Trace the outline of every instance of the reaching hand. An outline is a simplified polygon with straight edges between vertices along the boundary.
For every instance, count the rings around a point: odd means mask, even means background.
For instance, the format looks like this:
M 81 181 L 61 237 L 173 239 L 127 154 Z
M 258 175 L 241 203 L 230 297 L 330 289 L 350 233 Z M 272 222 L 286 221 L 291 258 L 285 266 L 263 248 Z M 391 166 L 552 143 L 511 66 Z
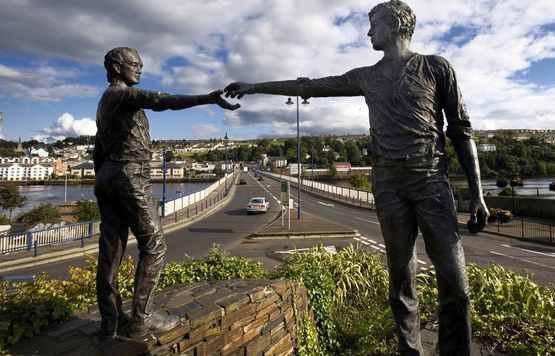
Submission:
M 239 108 L 240 108 L 240 104 L 232 104 L 226 100 L 220 95 L 224 94 L 222 90 L 217 90 L 208 94 L 212 103 L 216 104 L 222 108 L 224 109 L 231 110 L 235 110 Z
M 228 97 L 240 99 L 246 94 L 253 94 L 254 90 L 254 85 L 246 83 L 239 82 L 235 82 L 230 84 L 224 89 L 225 93 L 225 96 Z
M 486 205 L 482 195 L 481 194 L 478 196 L 472 197 L 470 203 L 470 219 L 467 224 L 469 228 L 470 232 L 476 233 L 482 230 L 485 226 L 487 222 L 489 215 L 489 211 Z

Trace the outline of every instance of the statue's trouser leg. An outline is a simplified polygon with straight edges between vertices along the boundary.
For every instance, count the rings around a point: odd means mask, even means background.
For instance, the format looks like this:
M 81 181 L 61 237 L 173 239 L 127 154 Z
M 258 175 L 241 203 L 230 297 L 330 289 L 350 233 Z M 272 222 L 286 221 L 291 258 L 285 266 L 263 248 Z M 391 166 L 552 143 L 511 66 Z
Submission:
M 101 335 L 106 336 L 116 336 L 118 319 L 122 314 L 122 299 L 117 287 L 116 279 L 119 267 L 126 248 L 128 236 L 128 226 L 119 208 L 119 202 L 114 193 L 112 185 L 106 182 L 112 180 L 109 176 L 115 172 L 106 169 L 97 173 L 99 184 L 95 187 L 95 191 L 101 216 L 98 263 L 96 280 L 97 300 L 101 317 Z
M 422 193 L 415 194 L 414 201 L 418 224 L 424 238 L 427 253 L 435 269 L 439 295 L 439 347 L 441 355 L 448 355 L 465 356 L 470 354 L 471 338 L 471 328 L 469 300 L 469 288 L 465 268 L 465 260 L 461 237 L 458 232 L 456 212 L 454 201 L 450 187 L 447 182 L 434 182 L 422 187 Z
M 415 215 L 407 201 L 401 198 L 394 192 L 384 192 L 376 196 L 377 210 L 386 247 L 389 273 L 389 300 L 396 323 L 399 340 L 399 350 L 402 355 L 422 355 L 422 350 L 420 334 L 420 323 L 417 294 L 415 285 L 416 259 L 414 246 L 418 231 Z
M 157 212 L 157 204 L 155 204 L 152 196 L 149 170 L 146 165 L 135 163 L 128 163 L 125 167 L 126 184 L 121 185 L 123 197 L 122 206 L 131 230 L 137 241 L 140 254 L 135 277 L 135 290 L 133 298 L 132 317 L 135 324 L 144 322 L 151 315 L 154 293 L 165 261 L 166 245 L 159 223 L 159 218 Z
M 390 175 L 383 174 L 375 184 L 375 190 L 377 209 L 386 246 L 390 276 L 390 302 L 397 324 L 400 342 L 400 352 L 404 355 L 419 355 L 422 351 L 420 342 L 418 304 L 415 283 L 416 261 L 414 245 L 419 227 L 424 237 L 427 252 L 436 270 L 440 302 L 440 325 L 439 342 L 441 355 L 468 355 L 470 346 L 470 327 L 468 285 L 465 274 L 463 249 L 458 232 L 455 208 L 450 189 L 445 176 L 424 178 Z

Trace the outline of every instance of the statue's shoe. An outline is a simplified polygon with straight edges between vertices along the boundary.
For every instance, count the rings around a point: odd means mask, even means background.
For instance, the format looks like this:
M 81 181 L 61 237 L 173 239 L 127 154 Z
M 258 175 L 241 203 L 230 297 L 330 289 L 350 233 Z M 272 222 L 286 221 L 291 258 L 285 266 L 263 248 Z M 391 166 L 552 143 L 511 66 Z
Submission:
M 173 329 L 180 325 L 180 318 L 177 316 L 169 314 L 165 312 L 159 312 L 157 311 L 152 313 L 143 319 L 132 319 L 128 328 L 128 337 L 135 339 L 140 339 L 151 333 L 162 333 Z

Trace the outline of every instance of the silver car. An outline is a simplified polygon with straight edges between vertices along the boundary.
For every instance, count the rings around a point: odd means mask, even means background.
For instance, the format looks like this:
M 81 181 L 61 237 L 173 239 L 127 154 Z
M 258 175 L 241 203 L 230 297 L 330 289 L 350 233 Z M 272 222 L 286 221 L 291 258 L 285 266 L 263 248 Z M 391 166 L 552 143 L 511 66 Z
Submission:
M 249 200 L 249 201 L 246 208 L 247 212 L 247 214 L 260 213 L 266 213 L 268 209 L 270 204 L 269 201 L 267 201 L 265 197 L 254 197 Z

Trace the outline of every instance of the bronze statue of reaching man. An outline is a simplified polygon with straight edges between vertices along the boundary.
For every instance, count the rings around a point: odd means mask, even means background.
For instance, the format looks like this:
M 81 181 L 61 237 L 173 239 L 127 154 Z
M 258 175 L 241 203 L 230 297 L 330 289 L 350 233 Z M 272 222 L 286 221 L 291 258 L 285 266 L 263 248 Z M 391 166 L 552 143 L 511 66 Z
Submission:
M 179 317 L 153 310 L 154 292 L 165 262 L 166 244 L 159 224 L 158 205 L 153 201 L 149 165 L 151 158 L 149 124 L 144 108 L 156 111 L 179 110 L 206 104 L 215 104 L 225 109 L 234 110 L 239 108 L 239 104 L 232 105 L 220 96 L 224 91 L 218 90 L 205 95 L 174 95 L 134 88 L 139 83 L 143 65 L 142 61 L 136 49 L 125 47 L 111 49 L 105 56 L 104 63 L 109 84 L 103 94 L 98 105 L 96 121 L 97 131 L 95 142 L 94 161 L 96 176 L 95 192 L 101 215 L 98 264 L 96 283 L 97 297 L 101 318 L 100 339 L 112 340 L 119 334 L 140 338 L 151 332 L 167 331 L 179 325 Z M 140 253 L 135 276 L 131 315 L 126 315 L 122 309 L 122 300 L 116 284 L 117 273 L 126 248 L 129 230 L 135 235 Z
M 439 292 L 439 346 L 441 355 L 469 355 L 471 342 L 468 283 L 465 270 L 465 260 L 452 193 L 447 176 L 446 135 L 453 143 L 459 160 L 466 174 L 471 194 L 471 223 L 481 229 L 489 213 L 483 197 L 476 146 L 472 138 L 472 129 L 453 68 L 446 59 L 435 55 L 421 55 L 410 50 L 410 43 L 417 20 L 413 12 L 403 1 L 393 0 L 376 5 L 369 13 L 370 29 L 368 33 L 373 49 L 384 52 L 383 58 L 374 65 L 353 69 L 342 75 L 322 78 L 267 82 L 252 84 L 237 82 L 225 87 L 226 96 L 236 98 L 249 94 L 298 95 L 302 97 L 364 96 L 369 110 L 371 156 L 373 164 L 373 189 L 377 211 L 386 247 L 390 281 L 389 297 L 399 336 L 399 350 L 402 355 L 422 355 L 417 294 L 415 284 L 417 265 L 415 243 L 419 229 L 424 239 L 427 253 L 435 268 Z M 444 135 L 444 117 L 447 122 L 447 131 Z

